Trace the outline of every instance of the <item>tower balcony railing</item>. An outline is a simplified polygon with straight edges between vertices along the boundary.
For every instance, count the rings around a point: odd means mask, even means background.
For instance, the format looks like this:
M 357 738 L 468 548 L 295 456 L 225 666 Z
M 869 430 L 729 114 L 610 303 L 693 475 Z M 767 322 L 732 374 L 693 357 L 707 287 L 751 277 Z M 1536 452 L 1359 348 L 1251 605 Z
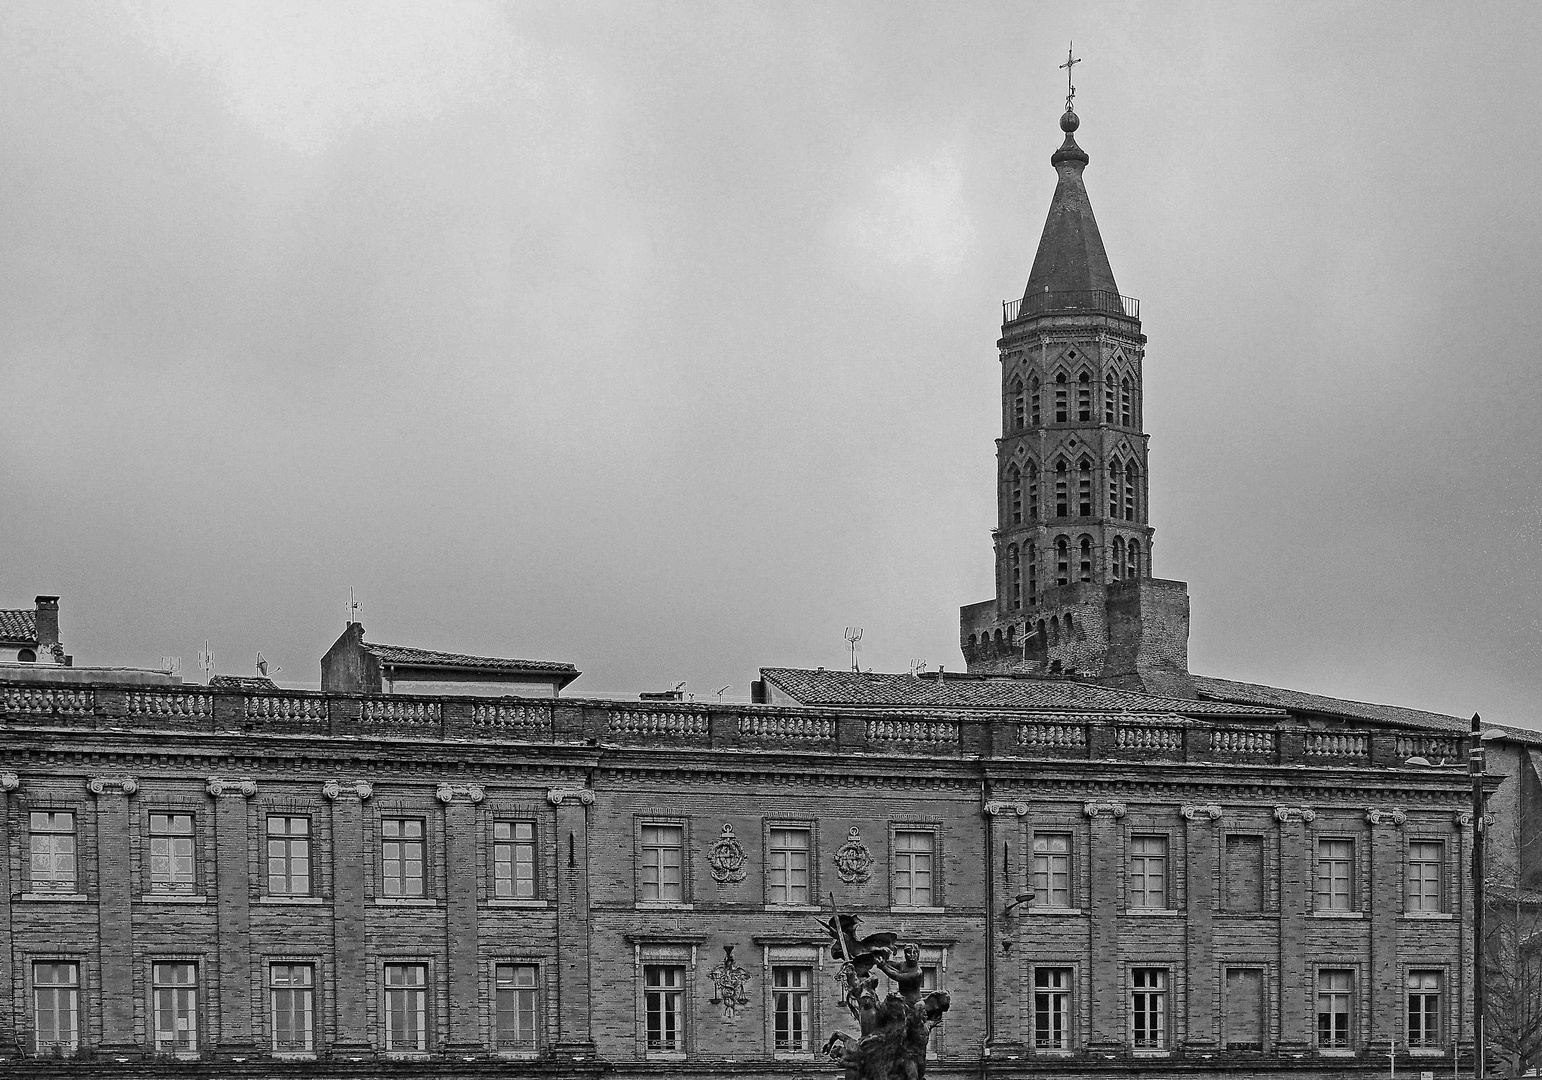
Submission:
M 1019 318 L 1043 314 L 1049 312 L 1096 312 L 1136 319 L 1140 319 L 1140 300 L 1110 291 L 1100 290 L 1052 290 L 1033 294 L 1021 299 L 1003 301 L 1003 324 L 1010 323 Z

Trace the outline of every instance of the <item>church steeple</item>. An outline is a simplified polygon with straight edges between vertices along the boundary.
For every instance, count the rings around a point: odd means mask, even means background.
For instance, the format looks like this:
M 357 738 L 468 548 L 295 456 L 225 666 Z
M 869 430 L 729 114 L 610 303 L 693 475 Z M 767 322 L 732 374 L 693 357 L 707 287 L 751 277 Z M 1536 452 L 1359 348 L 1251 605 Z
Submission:
M 1147 436 L 1142 432 L 1144 348 L 1138 301 L 1120 295 L 1082 178 L 1089 158 L 1074 139 L 1080 125 L 1068 89 L 1067 108 L 1059 123 L 1066 139 L 1051 158 L 1058 180 L 1022 301 L 1006 304 L 998 348 L 1002 374 L 1002 431 L 997 443 L 998 523 L 993 532 L 997 588 L 995 600 L 967 606 L 961 611 L 961 644 L 971 672 L 1072 672 L 1115 685 L 1139 686 L 1179 696 L 1194 695 L 1186 668 L 1187 596 L 1185 585 L 1152 578 L 1147 496 Z

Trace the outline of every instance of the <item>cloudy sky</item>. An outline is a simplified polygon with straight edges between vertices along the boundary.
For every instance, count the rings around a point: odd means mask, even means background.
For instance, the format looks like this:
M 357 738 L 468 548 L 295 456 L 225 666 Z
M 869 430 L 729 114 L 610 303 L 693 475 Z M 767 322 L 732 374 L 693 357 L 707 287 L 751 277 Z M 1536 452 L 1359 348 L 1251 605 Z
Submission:
M 1156 573 L 1190 583 L 1192 669 L 1207 674 L 1542 725 L 1538 384 L 1542 26 L 1532 5 L 1284 4 L 990 4 L 16 3 L 0 5 L 0 548 L 0 607 L 60 592 L 66 642 L 79 663 L 143 665 L 212 648 L 221 672 L 248 674 L 260 649 L 290 685 L 313 685 L 355 588 L 369 636 L 396 644 L 574 661 L 585 673 L 573 692 L 668 688 L 743 698 L 758 666 L 844 663 L 843 627 L 863 626 L 862 664 L 903 671 L 913 657 L 959 669 L 958 606 L 990 597 L 1000 300 L 1021 294 L 1052 189 L 1067 40 L 1074 38 L 1088 185 L 1121 290 L 1143 300 Z

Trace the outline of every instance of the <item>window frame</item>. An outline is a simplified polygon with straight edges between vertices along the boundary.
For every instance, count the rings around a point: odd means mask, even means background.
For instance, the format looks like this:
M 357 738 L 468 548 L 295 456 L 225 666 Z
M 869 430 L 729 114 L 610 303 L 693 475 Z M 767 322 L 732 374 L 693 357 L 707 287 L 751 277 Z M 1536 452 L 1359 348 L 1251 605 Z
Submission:
M 676 1060 L 685 1058 L 689 1051 L 690 1024 L 689 997 L 686 993 L 692 965 L 688 959 L 670 954 L 641 958 L 639 965 L 639 981 L 640 999 L 639 1032 L 645 1058 Z M 657 1012 L 661 1020 L 666 1015 L 674 1016 L 674 1037 L 669 1045 L 654 1045 L 652 1037 L 654 1009 L 649 997 L 656 993 L 673 997 L 673 1007 L 666 1011 L 662 997 Z M 650 971 L 678 971 L 680 980 L 674 983 L 654 982 Z M 662 1037 L 665 1025 L 661 1022 L 658 1029 Z
M 1224 914 L 1247 915 L 1259 915 L 1271 910 L 1269 885 L 1270 879 L 1270 865 L 1267 835 L 1261 831 L 1239 829 L 1226 831 L 1222 837 L 1220 854 L 1221 858 L 1220 909 Z M 1258 895 L 1259 899 L 1258 906 L 1252 908 L 1236 906 L 1232 899 L 1232 863 L 1231 846 L 1233 838 L 1258 841 Z
M 817 830 L 814 821 L 790 819 L 767 819 L 764 825 L 763 838 L 764 852 L 763 869 L 764 903 L 768 908 L 793 909 L 816 907 L 819 894 L 817 876 Z M 791 882 L 784 886 L 789 889 L 788 898 L 780 901 L 773 899 L 774 854 L 779 850 L 772 843 L 778 832 L 802 833 L 807 844 L 804 850 L 804 899 L 791 900 Z
M 1029 974 L 1030 992 L 1032 996 L 1030 1001 L 1029 1044 L 1034 1053 L 1059 1056 L 1074 1054 L 1077 1045 L 1076 1018 L 1078 969 L 1072 962 L 1047 962 L 1034 964 Z M 1039 1020 L 1040 1015 L 1039 1000 L 1041 994 L 1054 998 L 1063 998 L 1062 1029 L 1061 1045 L 1041 1044 Z M 1040 971 L 1048 974 L 1058 972 L 1067 975 L 1064 987 L 1039 986 Z M 1056 1015 L 1053 1010 L 1046 1010 L 1046 1015 L 1052 1018 Z
M 543 897 L 543 876 L 541 872 L 541 823 L 533 817 L 498 814 L 494 816 L 488 826 L 490 839 L 491 873 L 489 884 L 489 898 L 498 901 L 540 901 Z M 519 893 L 519 850 L 527 845 L 529 852 L 529 891 L 528 895 Z M 500 851 L 508 848 L 508 883 L 510 891 L 506 893 L 499 891 L 505 880 L 500 873 L 503 862 Z M 500 839 L 498 832 L 503 825 L 509 827 L 510 837 Z M 521 826 L 529 826 L 528 840 L 519 837 L 518 833 Z
M 1409 965 L 1404 969 L 1404 1043 L 1412 1054 L 1445 1054 L 1447 1027 L 1445 990 L 1448 983 L 1448 971 L 1442 967 L 1424 967 Z M 1433 1037 L 1426 1035 L 1416 1044 L 1412 1036 L 1413 1000 L 1416 994 L 1425 1000 L 1424 1015 L 1433 1018 L 1434 1030 Z M 1435 981 L 1433 990 L 1411 986 L 1416 976 L 1433 976 Z M 1433 1007 L 1428 1002 L 1429 997 L 1434 999 Z
M 380 989 L 379 1008 L 379 1044 L 383 1055 L 390 1057 L 418 1057 L 430 1054 L 435 1049 L 434 1028 L 434 995 L 429 992 L 435 985 L 434 966 L 430 959 L 412 956 L 382 958 L 377 964 Z M 416 992 L 421 998 L 421 1007 L 417 1010 L 421 1024 L 419 1046 L 399 1047 L 392 1044 L 392 1021 L 391 994 Z M 422 984 L 390 984 L 388 975 L 393 968 L 406 969 L 420 969 L 423 973 Z
M 539 961 L 528 957 L 502 957 L 490 961 L 491 995 L 489 1001 L 490 1013 L 489 1032 L 494 1052 L 502 1057 L 523 1059 L 537 1057 L 543 1050 L 546 1042 L 543 1011 L 544 993 L 544 971 Z M 506 1045 L 502 1035 L 502 1021 L 505 1011 L 500 1008 L 499 996 L 506 991 L 516 995 L 514 1013 L 517 1025 L 521 1023 L 526 1011 L 520 1001 L 520 995 L 529 994 L 531 999 L 529 1012 L 530 1028 L 528 1040 Z M 533 982 L 526 984 L 518 982 L 518 972 L 526 970 L 533 972 Z M 514 970 L 516 981 L 506 984 L 502 980 L 501 971 L 506 968 Z
M 262 816 L 263 841 L 262 862 L 262 895 L 285 898 L 317 896 L 316 883 L 317 860 L 315 839 L 316 835 L 314 815 L 309 813 L 298 813 L 286 809 L 272 810 L 264 809 Z M 283 845 L 284 878 L 287 888 L 283 891 L 273 891 L 273 846 L 276 842 Z M 306 884 L 303 892 L 292 889 L 294 864 L 301 861 L 292 854 L 297 841 L 305 845 L 304 863 Z M 275 818 L 290 823 L 304 820 L 306 829 L 303 835 L 286 831 L 276 834 L 271 831 Z
M 316 1047 L 320 1040 L 318 1000 L 318 992 L 321 982 L 321 961 L 315 957 L 268 956 L 262 959 L 266 969 L 264 984 L 267 998 L 266 1013 L 270 1051 L 275 1058 L 292 1059 L 307 1059 L 316 1057 Z M 306 1010 L 308 1045 L 302 1048 L 281 1048 L 279 1044 L 279 1023 L 278 994 L 299 992 L 307 997 Z M 307 968 L 310 973 L 310 984 L 278 984 L 273 977 L 277 968 Z
M 379 884 L 378 897 L 387 900 L 423 901 L 431 898 L 430 883 L 432 876 L 429 842 L 430 823 L 427 816 L 405 810 L 389 809 L 380 813 L 377 823 L 379 850 L 376 862 Z M 394 861 L 400 864 L 400 871 L 394 880 L 387 871 L 388 858 L 386 849 L 389 844 L 409 845 L 415 843 L 418 848 L 418 892 L 390 891 L 394 882 L 399 888 L 412 880 L 406 871 L 411 862 L 405 849 Z M 387 836 L 387 827 L 392 824 L 401 826 L 415 823 L 420 830 L 415 837 L 405 833 L 394 836 Z
M 1314 967 L 1313 990 L 1313 1043 L 1319 1053 L 1350 1055 L 1356 1051 L 1358 1043 L 1358 970 L 1352 965 L 1321 964 Z M 1331 1000 L 1344 999 L 1345 1031 L 1342 1042 L 1336 1040 L 1325 1043 L 1323 1039 L 1323 999 L 1326 994 Z M 1348 987 L 1324 987 L 1324 976 L 1343 974 L 1348 976 Z M 1327 1016 L 1339 1015 L 1330 1011 Z
M 690 833 L 688 819 L 648 816 L 637 818 L 634 836 L 634 879 L 635 899 L 638 906 L 682 908 L 691 904 Z M 646 854 L 649 850 L 670 851 L 666 846 L 645 844 L 646 832 L 649 828 L 676 829 L 679 835 L 677 872 L 679 876 L 677 897 L 664 897 L 664 864 L 661 857 L 658 868 L 658 896 L 650 899 L 645 895 L 647 863 Z
M 1220 967 L 1220 988 L 1223 998 L 1228 993 L 1227 982 L 1229 975 L 1235 971 L 1250 971 L 1259 973 L 1259 986 L 1260 1030 L 1261 1040 L 1257 1043 L 1231 1043 L 1227 1037 L 1227 1019 L 1224 1007 L 1217 1018 L 1220 1049 L 1231 1052 L 1253 1052 L 1268 1053 L 1272 1048 L 1271 969 L 1269 964 L 1244 961 L 1233 963 L 1223 963 Z
M 1030 904 L 1032 908 L 1050 911 L 1077 911 L 1077 884 L 1076 833 L 1072 828 L 1058 829 L 1034 829 L 1029 841 L 1030 851 L 1029 879 L 1034 889 L 1034 897 Z M 1066 904 L 1056 904 L 1040 898 L 1054 895 L 1053 881 L 1055 873 L 1052 865 L 1047 865 L 1043 875 L 1047 886 L 1041 890 L 1039 886 L 1041 875 L 1039 867 L 1041 856 L 1048 860 L 1064 857 L 1066 881 Z M 1064 839 L 1066 846 L 1063 852 L 1051 851 L 1039 852 L 1041 838 L 1047 841 Z
M 79 895 L 82 891 L 80 879 L 81 846 L 80 829 L 81 815 L 75 806 L 30 805 L 25 808 L 27 819 L 27 858 L 25 864 L 27 893 L 54 896 Z M 61 879 L 50 877 L 40 881 L 35 871 L 38 855 L 37 842 L 40 837 L 67 837 L 69 841 L 70 877 L 66 888 Z M 57 817 L 63 815 L 70 816 L 70 828 L 67 832 L 55 829 L 38 830 L 34 821 L 36 816 Z M 61 852 L 55 851 L 47 854 L 57 861 Z
M 1172 836 L 1169 832 L 1132 829 L 1128 835 L 1125 865 L 1125 907 L 1127 911 L 1144 912 L 1172 912 L 1178 910 L 1175 906 L 1177 900 L 1173 868 L 1174 862 Z M 1161 904 L 1135 901 L 1138 894 L 1148 902 L 1152 891 L 1149 886 L 1151 874 L 1149 865 L 1143 865 L 1141 875 L 1142 889 L 1136 890 L 1136 858 L 1144 861 L 1160 858 Z M 1161 855 L 1136 851 L 1137 841 L 1161 841 Z
M 817 1021 L 815 959 L 811 957 L 770 955 L 767 964 L 768 1020 L 771 1051 L 774 1057 L 812 1057 L 817 1039 Z M 780 1032 L 783 1016 L 783 998 L 787 998 L 787 1015 L 790 1021 L 794 1014 L 791 1007 L 795 999 L 801 999 L 802 1040 L 798 1045 L 783 1045 Z M 795 986 L 782 986 L 777 983 L 778 972 L 799 974 L 803 981 Z M 795 1025 L 788 1023 L 789 1030 Z
M 1353 834 L 1323 833 L 1314 837 L 1313 881 L 1313 911 L 1334 914 L 1353 913 L 1359 910 L 1358 866 L 1359 846 Z M 1345 881 L 1347 888 L 1346 902 L 1342 906 L 1336 902 L 1337 893 L 1335 889 L 1336 879 L 1331 867 L 1348 866 Z M 1324 847 L 1331 844 L 1348 844 L 1348 858 L 1338 854 L 1325 855 Z M 1330 867 L 1327 878 L 1328 887 L 1327 891 L 1328 903 L 1324 904 L 1324 865 Z
M 80 1051 L 82 1030 L 88 1021 L 85 1013 L 84 982 L 86 957 L 79 955 L 55 955 L 40 954 L 29 957 L 26 972 L 27 1004 L 30 1009 L 31 1042 L 33 1053 L 39 1056 L 72 1056 Z M 72 1022 L 72 1037 L 68 1045 L 61 1045 L 59 1041 L 42 1042 L 41 1009 L 40 995 L 44 991 L 56 995 L 66 991 L 71 998 L 69 1012 Z M 38 983 L 36 970 L 42 966 L 73 969 L 74 982 Z M 57 1018 L 62 1011 L 56 1005 L 52 1012 L 55 1017 L 54 1034 L 59 1033 Z
M 938 912 L 944 909 L 942 863 L 941 822 L 890 822 L 889 831 L 889 905 L 892 912 Z M 899 903 L 899 887 L 901 852 L 898 839 L 902 836 L 928 835 L 930 839 L 927 893 L 929 904 Z M 910 856 L 921 854 L 919 850 L 907 850 L 904 854 Z M 916 888 L 913 880 L 908 888 L 913 898 Z M 916 873 L 913 865 L 906 872 L 912 875 Z
M 202 995 L 203 956 L 149 956 L 149 976 L 147 980 L 148 1006 L 146 1024 L 151 1050 L 157 1054 L 168 1054 L 180 1058 L 197 1058 L 201 1052 L 202 1023 L 205 1004 Z M 175 996 L 182 987 L 191 994 L 190 1021 L 190 1046 L 178 1049 L 174 1043 L 167 1049 L 160 1039 L 162 1032 L 160 999 L 163 992 L 173 993 L 173 1011 L 180 1014 L 180 1007 Z M 194 976 L 190 983 L 164 982 L 158 974 L 161 967 L 190 967 Z M 179 1015 L 174 1018 L 174 1023 L 180 1019 Z
M 1128 970 L 1127 1013 L 1129 1017 L 1127 1035 L 1131 1051 L 1138 1055 L 1166 1054 L 1171 1052 L 1173 1037 L 1173 1021 L 1174 1013 L 1172 968 L 1167 966 L 1129 965 Z M 1145 1044 L 1137 1041 L 1140 1017 L 1145 1019 L 1148 1035 Z M 1143 976 L 1156 978 L 1157 986 L 1137 986 L 1137 979 Z M 1153 1016 L 1156 1022 L 1156 1034 L 1154 1040 L 1149 1034 Z M 1144 1009 L 1137 1006 L 1137 997 L 1147 998 Z
M 1405 844 L 1403 904 L 1403 913 L 1416 916 L 1443 914 L 1447 911 L 1446 882 L 1449 846 L 1445 838 L 1413 836 L 1408 838 Z M 1415 880 L 1414 867 L 1434 865 L 1433 884 L 1433 897 L 1427 896 L 1422 888 L 1419 893 L 1420 905 L 1413 905 Z M 1433 847 L 1437 849 L 1437 857 L 1433 860 L 1426 859 L 1414 860 L 1415 847 Z M 1427 899 L 1433 899 L 1433 906 L 1424 906 Z M 1426 880 L 1421 873 L 1418 884 L 1425 884 Z
M 202 881 L 200 871 L 199 842 L 200 815 L 195 809 L 179 806 L 152 806 L 145 809 L 144 869 L 147 895 L 154 897 L 163 896 L 190 896 L 199 894 Z M 156 822 L 159 817 L 169 821 L 179 818 L 189 819 L 188 832 L 156 831 Z M 176 880 L 176 860 L 186 859 L 190 879 L 185 881 Z M 163 879 L 157 876 L 156 861 L 159 857 L 167 859 L 167 877 Z M 184 839 L 189 847 L 186 856 L 176 853 L 176 842 Z M 166 855 L 157 855 L 156 849 L 158 840 L 168 840 Z

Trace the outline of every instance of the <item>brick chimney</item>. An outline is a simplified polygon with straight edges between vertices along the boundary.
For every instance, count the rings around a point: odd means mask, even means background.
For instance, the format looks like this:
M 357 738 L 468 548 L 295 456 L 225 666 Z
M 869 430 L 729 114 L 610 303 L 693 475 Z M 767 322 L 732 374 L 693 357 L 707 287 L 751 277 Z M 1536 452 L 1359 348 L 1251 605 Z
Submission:
M 35 598 L 36 610 L 35 616 L 37 640 L 40 651 L 50 650 L 52 646 L 59 644 L 59 597 L 39 595 Z

